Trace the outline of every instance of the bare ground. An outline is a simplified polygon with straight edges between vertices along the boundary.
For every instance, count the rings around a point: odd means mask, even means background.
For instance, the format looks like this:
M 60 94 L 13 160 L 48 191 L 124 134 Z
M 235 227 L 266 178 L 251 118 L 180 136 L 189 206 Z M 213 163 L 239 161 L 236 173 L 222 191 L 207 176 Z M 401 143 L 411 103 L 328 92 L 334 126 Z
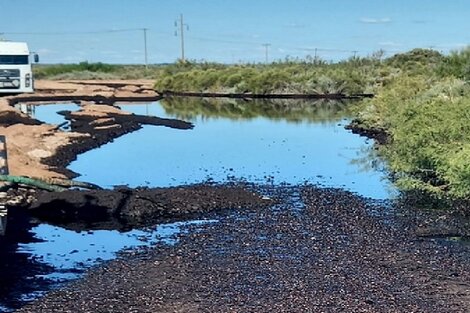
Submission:
M 71 284 L 68 288 L 52 292 L 45 297 L 23 308 L 18 312 L 468 312 L 470 308 L 470 268 L 468 246 L 421 239 L 414 234 L 417 225 L 408 218 L 400 218 L 390 214 L 389 208 L 368 202 L 350 193 L 334 189 L 319 189 L 315 187 L 277 187 L 266 192 L 282 201 L 277 206 L 252 209 L 239 209 L 231 213 L 212 215 L 219 223 L 195 227 L 188 233 L 180 236 L 180 243 L 175 246 L 161 246 L 120 258 L 89 272 L 84 279 Z
M 418 220 L 390 213 L 390 208 L 369 203 L 361 198 L 341 190 L 310 187 L 276 187 L 261 191 L 280 201 L 274 206 L 261 205 L 260 198 L 236 189 L 216 191 L 214 186 L 203 186 L 201 190 L 192 187 L 182 191 L 168 189 L 161 192 L 152 189 L 149 194 L 131 191 L 123 193 L 134 200 L 138 210 L 130 208 L 128 213 L 142 211 L 144 218 L 147 211 L 141 209 L 150 207 L 149 215 L 180 210 L 184 214 L 230 207 L 234 211 L 205 213 L 207 217 L 219 219 L 219 223 L 207 225 L 181 235 L 180 244 L 173 246 L 161 246 L 110 262 L 89 272 L 86 277 L 23 308 L 18 312 L 466 312 L 470 311 L 470 277 L 469 246 L 422 238 L 415 234 L 424 228 Z M 10 98 L 0 98 L 0 134 L 7 135 L 11 174 L 45 178 L 72 177 L 64 168 L 77 154 L 91 149 L 136 129 L 147 123 L 189 129 L 192 125 L 183 121 L 151 119 L 131 116 L 108 105 L 95 105 L 84 100 L 80 113 L 65 113 L 72 122 L 72 132 L 65 133 L 54 126 L 42 124 L 29 118 L 10 106 Z M 44 82 L 38 84 L 41 99 L 55 95 L 114 100 L 118 97 L 141 97 L 152 92 L 143 83 L 119 82 Z M 77 201 L 79 208 L 101 208 L 98 195 L 91 205 L 83 193 L 84 202 Z M 111 201 L 119 191 L 106 191 L 101 196 Z M 49 205 L 61 196 L 51 194 L 42 200 Z M 119 216 L 126 207 L 117 205 Z M 78 213 L 71 207 L 72 216 Z
M 162 125 L 171 127 L 188 128 L 193 127 L 188 123 L 174 120 L 154 119 L 146 117 L 134 120 L 134 115 L 122 111 L 111 105 L 102 104 L 103 99 L 108 99 L 110 104 L 121 99 L 141 101 L 145 99 L 155 99 L 159 96 L 153 91 L 151 81 L 67 81 L 63 82 L 53 81 L 38 81 L 36 84 L 37 92 L 33 94 L 26 94 L 11 96 L 0 97 L 0 135 L 6 135 L 7 141 L 8 159 L 10 174 L 44 179 L 53 178 L 64 178 L 74 176 L 63 169 L 76 155 L 110 141 L 117 137 L 140 128 L 142 124 Z M 81 104 L 80 112 L 71 113 L 68 118 L 76 122 L 75 127 L 69 132 L 62 131 L 55 125 L 44 124 L 23 114 L 20 110 L 13 107 L 13 103 L 33 104 L 56 103 L 62 101 L 73 101 Z M 96 105 L 93 100 L 101 104 Z

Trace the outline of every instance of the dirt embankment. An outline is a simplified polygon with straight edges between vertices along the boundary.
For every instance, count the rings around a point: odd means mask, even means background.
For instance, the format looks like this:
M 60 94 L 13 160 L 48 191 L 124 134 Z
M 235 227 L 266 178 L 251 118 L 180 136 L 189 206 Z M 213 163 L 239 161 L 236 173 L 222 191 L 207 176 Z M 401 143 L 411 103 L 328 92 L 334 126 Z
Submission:
M 36 85 L 37 92 L 33 94 L 25 94 L 0 98 L 0 135 L 6 135 L 7 141 L 8 159 L 10 174 L 40 178 L 69 178 L 75 175 L 64 169 L 69 162 L 75 159 L 76 155 L 97 147 L 129 132 L 134 131 L 147 124 L 185 129 L 193 128 L 191 124 L 183 121 L 136 115 L 125 112 L 111 105 L 117 101 L 153 101 L 160 98 L 152 88 L 152 81 L 121 81 L 117 82 L 69 81 L 64 82 L 46 81 L 38 81 Z M 59 102 L 60 101 L 74 101 L 82 107 L 78 112 L 64 112 L 65 117 L 71 122 L 71 132 L 64 132 L 55 125 L 44 124 L 13 107 L 14 104 L 30 105 Z

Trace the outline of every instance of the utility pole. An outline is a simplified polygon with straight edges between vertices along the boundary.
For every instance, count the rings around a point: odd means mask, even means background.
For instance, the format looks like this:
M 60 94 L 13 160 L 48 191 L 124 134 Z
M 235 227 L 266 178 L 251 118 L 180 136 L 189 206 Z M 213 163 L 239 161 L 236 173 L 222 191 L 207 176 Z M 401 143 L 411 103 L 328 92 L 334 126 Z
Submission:
M 261 45 L 265 47 L 265 63 L 267 64 L 269 59 L 268 56 L 269 46 L 271 46 L 271 44 L 267 43 Z
M 184 27 L 186 27 L 186 30 L 189 30 L 189 25 L 185 24 L 183 18 L 183 14 L 180 14 L 180 18 L 178 23 L 178 21 L 175 21 L 175 26 L 176 28 L 175 33 L 176 37 L 178 33 L 178 24 L 179 22 L 181 45 L 181 60 L 184 64 L 185 60 L 185 56 L 184 39 Z
M 147 31 L 148 29 L 146 28 L 141 29 L 143 30 L 144 38 L 144 50 L 145 64 L 145 68 L 148 69 L 148 63 L 147 46 Z
M 351 52 L 353 52 L 353 59 L 356 59 L 356 56 L 359 51 L 355 50 Z
M 314 50 L 314 65 L 318 64 L 317 63 L 317 53 L 318 49 L 316 47 Z

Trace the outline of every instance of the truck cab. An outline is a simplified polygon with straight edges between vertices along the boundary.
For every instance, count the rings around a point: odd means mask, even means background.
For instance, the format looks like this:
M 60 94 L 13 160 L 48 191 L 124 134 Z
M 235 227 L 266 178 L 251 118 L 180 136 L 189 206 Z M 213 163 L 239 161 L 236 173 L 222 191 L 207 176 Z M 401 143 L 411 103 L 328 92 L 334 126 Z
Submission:
M 26 93 L 30 93 L 34 91 L 34 85 L 30 52 L 26 43 L 20 42 L 0 41 L 0 94 Z M 38 62 L 38 56 L 34 53 L 34 61 Z

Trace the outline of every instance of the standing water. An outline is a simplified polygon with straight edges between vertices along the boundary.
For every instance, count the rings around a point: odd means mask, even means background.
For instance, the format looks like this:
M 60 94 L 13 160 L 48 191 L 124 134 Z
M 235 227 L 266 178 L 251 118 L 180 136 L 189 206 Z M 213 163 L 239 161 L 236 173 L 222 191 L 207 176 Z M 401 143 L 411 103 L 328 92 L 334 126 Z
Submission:
M 64 119 L 64 117 L 57 112 L 64 111 L 75 111 L 79 109 L 79 105 L 72 103 L 50 104 L 35 105 L 29 104 L 21 104 L 21 103 L 14 106 L 18 109 L 36 119 L 44 123 L 60 125 L 62 130 L 69 130 L 69 122 Z
M 137 114 L 180 119 L 191 121 L 195 126 L 193 130 L 177 130 L 163 127 L 147 126 L 99 148 L 85 153 L 68 167 L 81 175 L 80 179 L 108 187 L 116 185 L 163 187 L 212 181 L 221 183 L 236 180 L 265 184 L 289 184 L 316 183 L 326 186 L 344 188 L 373 199 L 387 199 L 393 191 L 375 156 L 371 141 L 347 131 L 344 127 L 349 121 L 348 108 L 351 104 L 338 102 L 287 101 L 247 101 L 174 98 L 146 104 L 120 104 L 121 109 Z M 86 268 L 100 261 L 114 258 L 116 253 L 122 249 L 153 245 L 157 243 L 175 244 L 178 232 L 184 231 L 186 224 L 198 224 L 218 221 L 212 220 L 158 225 L 152 229 L 124 232 L 101 230 L 76 232 L 53 226 L 40 224 L 31 230 L 34 241 L 16 245 L 10 258 L 19 260 L 32 270 L 14 277 L 13 283 L 28 286 L 13 294 L 7 291 L 7 295 L 0 293 L 0 312 L 37 297 L 47 288 L 40 282 L 51 281 L 53 287 L 81 275 Z M 61 110 L 76 110 L 78 106 L 67 104 L 58 106 L 40 106 L 34 111 L 36 118 L 48 123 L 61 124 L 64 120 L 55 113 Z
M 197 183 L 209 180 L 222 183 L 233 179 L 261 183 L 285 183 L 296 184 L 308 182 L 334 187 L 342 187 L 367 197 L 383 199 L 388 197 L 390 191 L 383 172 L 377 171 L 371 164 L 378 161 L 369 158 L 373 154 L 372 141 L 352 134 L 343 127 L 349 122 L 346 111 L 347 104 L 335 102 L 285 101 L 276 102 L 254 101 L 212 100 L 177 98 L 150 104 L 121 105 L 121 109 L 138 114 L 154 114 L 160 117 L 187 119 L 195 125 L 193 130 L 176 130 L 168 128 L 147 126 L 138 131 L 116 140 L 99 149 L 82 154 L 68 168 L 82 175 L 81 179 L 108 187 L 125 184 L 134 187 L 144 185 L 161 187 Z

